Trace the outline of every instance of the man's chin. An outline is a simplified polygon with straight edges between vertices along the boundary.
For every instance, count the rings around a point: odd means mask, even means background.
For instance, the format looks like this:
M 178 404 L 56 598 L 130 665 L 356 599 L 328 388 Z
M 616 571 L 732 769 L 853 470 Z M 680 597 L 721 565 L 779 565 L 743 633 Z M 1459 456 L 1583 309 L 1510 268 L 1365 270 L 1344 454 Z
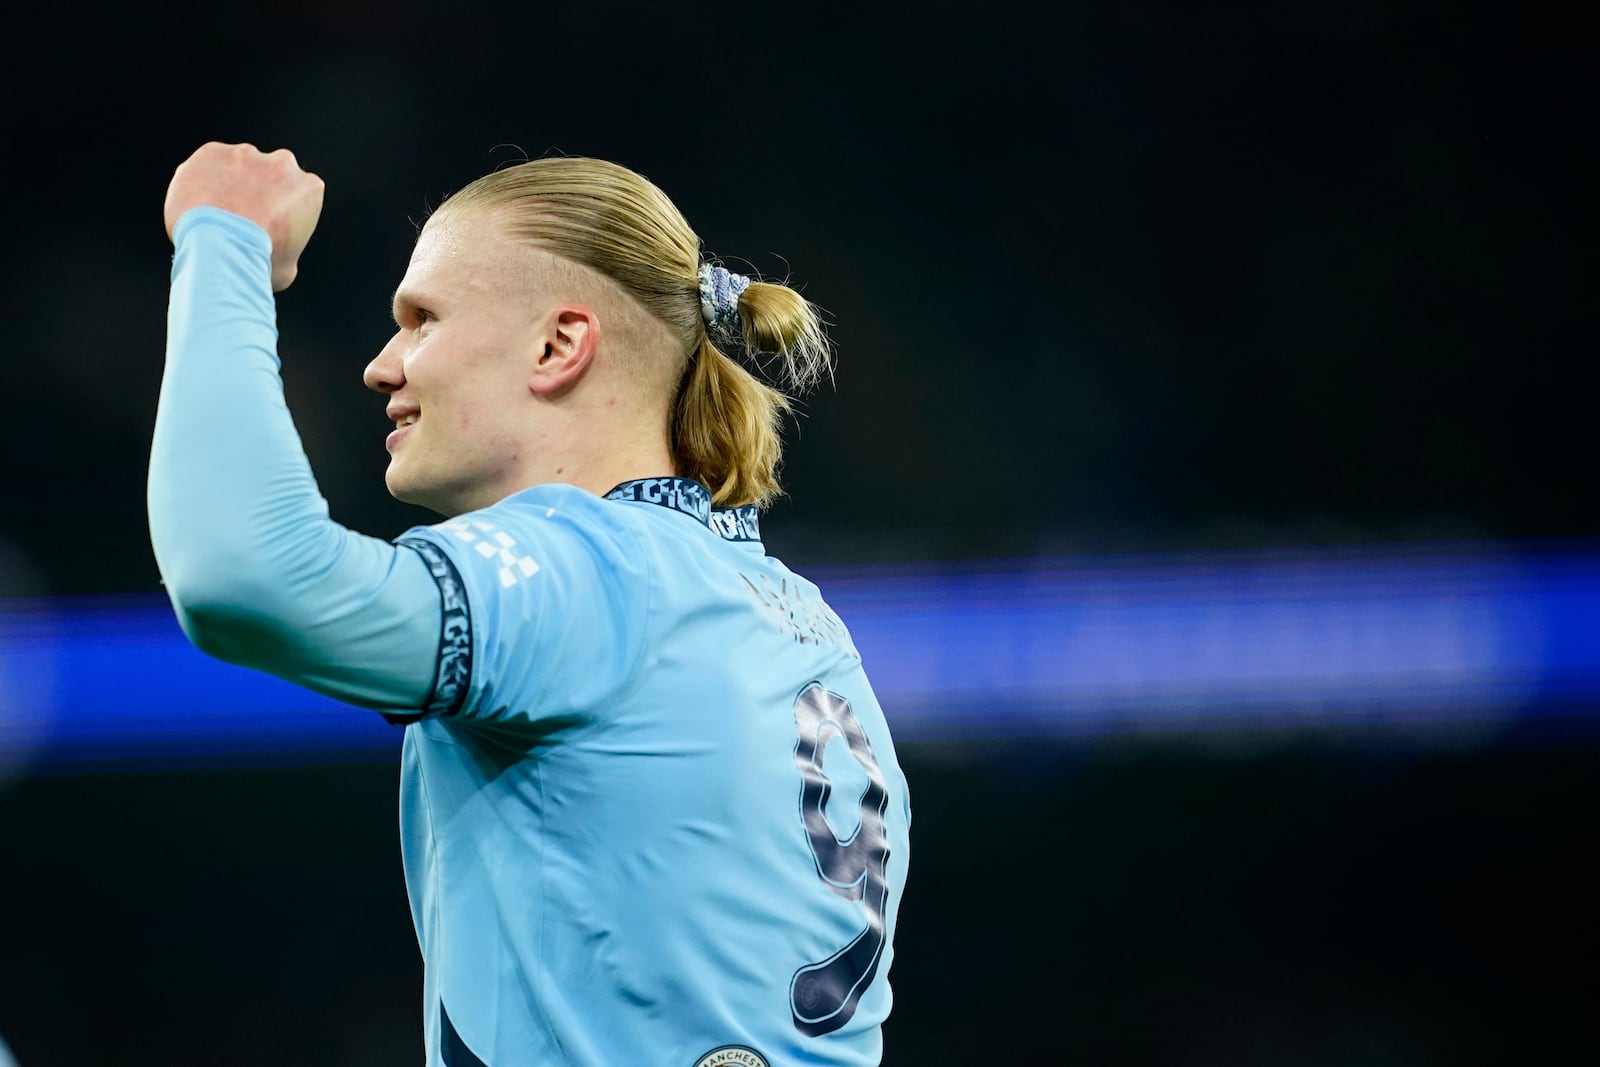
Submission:
M 392 470 L 386 476 L 386 486 L 391 496 L 398 501 L 432 511 L 446 518 L 452 517 L 460 509 L 453 509 L 450 503 L 443 499 L 442 495 L 403 477 Z
M 392 466 L 385 476 L 386 487 L 393 498 L 401 502 L 421 506 L 427 506 L 418 487 L 408 479 L 394 470 Z

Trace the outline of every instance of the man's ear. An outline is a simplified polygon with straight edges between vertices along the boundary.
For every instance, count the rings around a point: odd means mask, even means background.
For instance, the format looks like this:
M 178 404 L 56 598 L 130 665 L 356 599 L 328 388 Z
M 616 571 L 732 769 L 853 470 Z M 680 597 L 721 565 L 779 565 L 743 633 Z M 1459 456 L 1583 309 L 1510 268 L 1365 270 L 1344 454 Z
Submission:
M 543 347 L 530 371 L 529 387 L 532 392 L 553 398 L 572 389 L 588 370 L 600 342 L 601 330 L 598 314 L 588 306 L 580 304 L 564 304 L 550 311 L 541 339 Z

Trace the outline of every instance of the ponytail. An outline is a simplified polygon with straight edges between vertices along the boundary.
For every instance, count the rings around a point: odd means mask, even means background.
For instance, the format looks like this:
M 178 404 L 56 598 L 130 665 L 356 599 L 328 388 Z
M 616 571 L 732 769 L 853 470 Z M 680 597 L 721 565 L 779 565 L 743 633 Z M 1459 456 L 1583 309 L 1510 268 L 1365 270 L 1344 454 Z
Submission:
M 736 293 L 736 312 L 721 316 L 711 307 L 705 316 L 710 320 L 687 369 L 674 407 L 672 429 L 673 454 L 679 475 L 700 481 L 711 490 L 716 507 L 764 506 L 782 493 L 778 473 L 782 449 L 780 419 L 793 411 L 793 397 L 831 373 L 831 353 L 818 311 L 794 290 L 780 284 L 733 278 L 744 284 Z M 782 388 L 767 384 L 723 351 L 712 335 L 742 352 L 779 382 Z

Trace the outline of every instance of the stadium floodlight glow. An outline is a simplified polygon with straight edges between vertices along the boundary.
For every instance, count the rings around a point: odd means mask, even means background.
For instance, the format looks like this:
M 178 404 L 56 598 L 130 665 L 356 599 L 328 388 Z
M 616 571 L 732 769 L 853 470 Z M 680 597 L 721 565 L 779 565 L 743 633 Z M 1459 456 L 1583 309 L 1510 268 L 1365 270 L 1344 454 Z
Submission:
M 836 568 L 814 574 L 848 627 L 902 742 L 1264 728 L 1447 723 L 1503 724 L 1546 715 L 1600 715 L 1600 550 L 1491 544 L 1344 552 L 1239 553 Z M 378 717 L 257 672 L 220 663 L 190 647 L 164 598 L 14 602 L 0 607 L 0 768 L 48 770 L 177 762 L 317 761 L 395 753 L 401 732 Z

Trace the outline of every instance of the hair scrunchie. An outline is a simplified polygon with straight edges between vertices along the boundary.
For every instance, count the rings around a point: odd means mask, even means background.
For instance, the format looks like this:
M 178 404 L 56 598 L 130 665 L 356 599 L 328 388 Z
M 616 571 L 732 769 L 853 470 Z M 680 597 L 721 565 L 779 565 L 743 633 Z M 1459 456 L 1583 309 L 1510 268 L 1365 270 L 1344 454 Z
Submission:
M 752 284 L 749 277 L 733 273 L 720 266 L 707 263 L 701 265 L 699 273 L 699 289 L 702 317 L 709 329 L 734 329 L 739 321 L 738 304 L 739 296 Z

